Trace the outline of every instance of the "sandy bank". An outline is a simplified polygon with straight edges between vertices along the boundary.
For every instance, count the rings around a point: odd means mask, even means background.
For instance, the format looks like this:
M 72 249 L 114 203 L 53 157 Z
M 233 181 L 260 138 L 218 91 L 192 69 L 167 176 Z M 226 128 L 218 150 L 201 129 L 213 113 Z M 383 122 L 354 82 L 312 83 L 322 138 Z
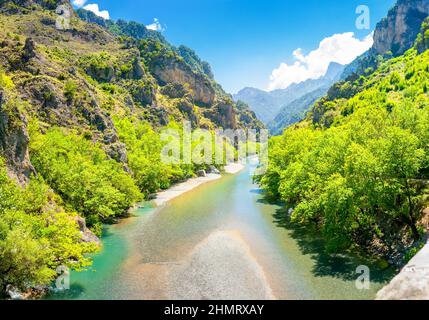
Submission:
M 203 177 L 192 178 L 182 183 L 177 184 L 166 190 L 158 193 L 157 194 L 156 199 L 152 202 L 157 206 L 161 206 L 171 200 L 180 196 L 185 193 L 190 191 L 198 187 L 203 184 L 220 179 L 222 176 L 219 174 L 209 174 Z M 244 169 L 244 165 L 239 163 L 232 163 L 224 167 L 225 173 L 230 174 L 236 174 Z
M 243 164 L 239 163 L 232 163 L 224 167 L 225 174 L 226 173 L 231 174 L 236 174 L 243 170 L 246 167 Z

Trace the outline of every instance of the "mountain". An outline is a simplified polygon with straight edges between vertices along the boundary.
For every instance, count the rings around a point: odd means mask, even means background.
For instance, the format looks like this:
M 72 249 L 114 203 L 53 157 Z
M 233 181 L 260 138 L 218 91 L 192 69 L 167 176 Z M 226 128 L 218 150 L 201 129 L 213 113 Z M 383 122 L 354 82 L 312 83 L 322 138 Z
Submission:
M 284 129 L 300 121 L 305 118 L 306 112 L 313 106 L 315 102 L 326 94 L 329 89 L 329 84 L 314 91 L 310 92 L 282 107 L 276 117 L 270 122 L 267 125 L 271 135 L 281 135 Z
M 71 26 L 69 30 L 59 30 L 54 26 L 57 16 L 54 11 L 58 4 L 71 6 L 68 1 L 16 0 L 1 2 L 2 22 L 6 26 L 1 45 L 0 67 L 14 80 L 17 96 L 32 107 L 32 111 L 40 120 L 49 125 L 90 129 L 95 139 L 101 141 L 110 156 L 119 161 L 126 159 L 126 148 L 121 144 L 111 115 L 113 109 L 123 111 L 150 123 L 155 127 L 166 125 L 173 119 L 177 121 L 190 120 L 193 127 L 214 128 L 263 127 L 251 110 L 242 105 L 238 108 L 230 96 L 215 82 L 210 66 L 199 58 L 194 51 L 183 46 L 176 48 L 168 43 L 159 33 L 147 29 L 142 25 L 134 22 L 106 21 L 86 11 L 80 10 L 71 16 Z M 22 150 L 18 153 L 7 157 L 11 172 L 15 172 L 21 181 L 27 179 L 32 169 L 27 155 L 26 120 L 13 137 L 5 137 L 2 148 L 8 152 Z M 19 148 L 9 148 L 8 139 L 21 140 Z M 79 88 L 73 100 L 67 92 L 67 86 Z
M 344 70 L 344 65 L 332 62 L 329 66 L 324 78 L 319 79 L 323 81 L 317 82 L 318 86 L 311 92 L 311 87 L 307 86 L 303 83 L 308 92 L 295 100 L 283 106 L 273 120 L 268 123 L 267 125 L 272 135 L 280 135 L 284 129 L 304 119 L 307 111 L 311 109 L 315 102 L 326 94 L 332 85 L 334 83 L 339 80 L 340 77 Z
M 98 250 L 104 223 L 112 223 L 127 215 L 131 207 L 170 185 L 197 175 L 201 170 L 215 170 L 208 164 L 187 164 L 163 161 L 164 148 L 167 144 L 162 129 L 181 130 L 183 121 L 189 121 L 193 129 L 204 128 L 214 133 L 215 129 L 263 128 L 262 124 L 245 103 L 234 103 L 232 98 L 215 80 L 210 66 L 191 49 L 183 46 L 175 48 L 160 34 L 149 30 L 143 25 L 134 22 L 106 21 L 80 9 L 76 14 L 68 0 L 1 0 L 0 6 L 0 131 L 0 298 L 6 297 L 7 292 L 32 291 L 33 287 L 45 288 L 56 279 L 56 268 L 63 265 L 75 270 L 87 268 L 91 262 L 90 255 Z M 180 151 L 183 144 L 178 133 L 170 142 Z M 69 20 L 62 20 L 56 11 L 60 4 L 63 12 L 70 12 Z M 217 169 L 222 169 L 222 164 L 216 163 Z M 191 145 L 191 153 L 198 146 Z
M 334 82 L 338 80 L 344 70 L 345 66 L 338 63 L 332 62 L 331 62 L 325 75 L 323 78 L 329 81 L 334 81 Z
M 297 84 L 291 84 L 288 88 L 276 90 L 269 92 L 253 88 L 247 88 L 243 89 L 233 96 L 236 101 L 243 101 L 248 104 L 251 109 L 255 112 L 256 116 L 270 128 L 272 132 L 278 133 L 284 127 L 302 119 L 303 114 L 311 106 L 310 102 L 314 102 L 325 94 L 333 83 L 338 80 L 345 67 L 340 64 L 332 62 L 324 76 L 318 79 L 310 79 Z
M 274 96 L 267 92 L 259 89 L 247 87 L 239 91 L 237 94 L 233 95 L 235 101 L 242 101 L 249 104 L 250 108 L 254 111 L 259 119 L 264 123 L 268 123 L 273 116 L 276 112 L 278 108 L 279 103 L 275 100 Z
M 327 251 L 339 253 L 358 247 L 400 268 L 406 263 L 426 244 L 427 224 L 429 161 L 428 133 L 429 129 L 429 62 L 429 18 L 420 20 L 429 1 L 400 1 L 378 27 L 378 31 L 386 40 L 381 47 L 380 39 L 376 41 L 375 48 L 360 58 L 367 62 L 373 52 L 383 53 L 387 50 L 396 49 L 363 74 L 352 74 L 343 81 L 335 83 L 324 97 L 318 100 L 300 123 L 285 130 L 282 136 L 272 138 L 267 172 L 260 180 L 263 188 L 272 197 L 287 203 L 286 209 L 293 208 L 289 219 L 303 227 L 317 228 L 324 237 Z M 420 291 L 418 287 L 413 286 L 404 295 Z M 416 16 L 422 25 L 416 27 Z
M 429 1 L 425 0 L 399 0 L 389 12 L 386 18 L 377 24 L 374 34 L 374 45 L 372 49 L 374 53 L 384 55 L 389 52 L 394 56 L 399 56 L 412 47 L 420 30 L 422 23 L 429 15 Z
M 349 77 L 356 78 L 360 75 L 368 75 L 376 70 L 380 64 L 384 61 L 401 55 L 411 48 L 412 48 L 420 31 L 423 22 L 429 15 L 429 0 L 399 0 L 389 11 L 386 17 L 381 20 L 376 26 L 374 33 L 374 42 L 373 47 L 346 67 L 340 79 L 345 80 Z

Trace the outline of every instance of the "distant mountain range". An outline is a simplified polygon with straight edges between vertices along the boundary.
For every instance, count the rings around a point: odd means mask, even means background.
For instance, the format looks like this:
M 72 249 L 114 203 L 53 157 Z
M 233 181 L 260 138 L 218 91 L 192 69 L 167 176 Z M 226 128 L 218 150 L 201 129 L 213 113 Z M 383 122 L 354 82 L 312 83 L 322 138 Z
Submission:
M 334 62 L 330 64 L 325 76 L 318 79 L 310 79 L 297 84 L 293 84 L 285 89 L 276 90 L 269 92 L 254 88 L 245 88 L 238 92 L 233 98 L 237 101 L 242 101 L 247 103 L 261 121 L 265 123 L 270 130 L 272 134 L 280 134 L 284 128 L 303 119 L 305 112 L 311 108 L 315 101 L 324 96 L 328 91 L 332 84 L 339 80 L 344 70 L 344 66 Z

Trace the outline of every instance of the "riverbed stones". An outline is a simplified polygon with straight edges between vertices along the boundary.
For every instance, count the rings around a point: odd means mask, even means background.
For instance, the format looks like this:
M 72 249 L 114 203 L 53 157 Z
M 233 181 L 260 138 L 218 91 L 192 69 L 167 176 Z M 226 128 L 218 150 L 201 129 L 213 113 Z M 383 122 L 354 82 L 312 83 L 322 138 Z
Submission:
M 207 175 L 206 171 L 204 170 L 198 170 L 196 173 L 198 177 L 206 177 Z

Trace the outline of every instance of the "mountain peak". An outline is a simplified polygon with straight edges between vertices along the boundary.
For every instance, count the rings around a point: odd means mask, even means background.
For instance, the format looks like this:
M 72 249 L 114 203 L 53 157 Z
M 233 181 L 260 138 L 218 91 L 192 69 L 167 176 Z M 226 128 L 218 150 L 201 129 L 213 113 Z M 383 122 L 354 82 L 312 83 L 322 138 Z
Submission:
M 377 24 L 374 36 L 374 45 L 372 50 L 377 54 L 385 55 L 390 52 L 395 56 L 401 55 L 406 51 L 413 46 L 415 40 L 420 30 L 420 28 L 423 22 L 429 15 L 429 0 L 399 0 L 389 12 L 386 18 Z
M 337 80 L 340 76 L 341 74 L 344 70 L 345 66 L 336 62 L 331 62 L 324 77 L 325 78 L 331 80 Z

